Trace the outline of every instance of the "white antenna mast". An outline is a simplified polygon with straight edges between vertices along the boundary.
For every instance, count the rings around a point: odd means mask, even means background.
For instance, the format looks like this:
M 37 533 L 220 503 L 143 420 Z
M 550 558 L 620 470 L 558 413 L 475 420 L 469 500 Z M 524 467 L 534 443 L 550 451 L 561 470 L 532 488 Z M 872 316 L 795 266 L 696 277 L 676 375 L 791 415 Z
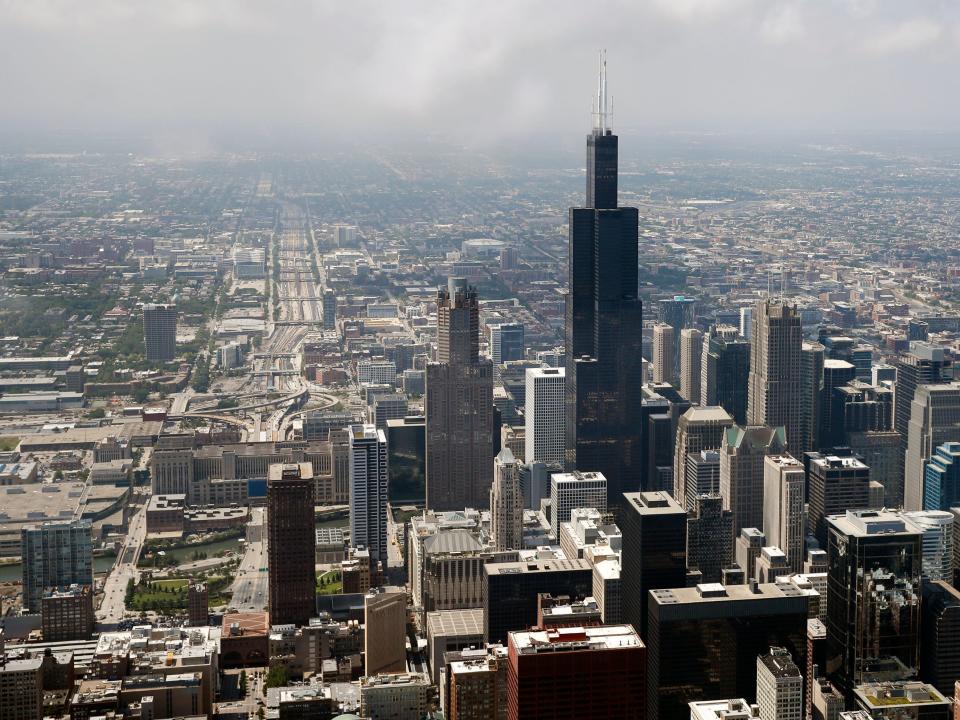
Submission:
M 599 55 L 598 87 L 596 103 L 594 114 L 594 131 L 598 134 L 604 134 L 609 128 L 609 123 L 608 118 L 610 113 L 608 102 L 606 65 L 606 50 L 602 50 Z

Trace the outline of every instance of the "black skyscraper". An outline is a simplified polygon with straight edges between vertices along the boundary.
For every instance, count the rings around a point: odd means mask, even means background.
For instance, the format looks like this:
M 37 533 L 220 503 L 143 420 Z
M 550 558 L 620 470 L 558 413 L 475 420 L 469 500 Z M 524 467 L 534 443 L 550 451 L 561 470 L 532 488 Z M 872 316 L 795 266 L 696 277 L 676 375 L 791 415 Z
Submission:
M 638 209 L 617 207 L 618 138 L 608 126 L 605 63 L 602 59 L 594 129 L 587 139 L 586 207 L 569 209 L 568 294 L 566 300 L 566 468 L 602 472 L 607 479 L 609 504 L 620 504 L 623 492 L 640 488 L 642 444 L 641 439 L 641 365 L 642 309 L 638 294 Z

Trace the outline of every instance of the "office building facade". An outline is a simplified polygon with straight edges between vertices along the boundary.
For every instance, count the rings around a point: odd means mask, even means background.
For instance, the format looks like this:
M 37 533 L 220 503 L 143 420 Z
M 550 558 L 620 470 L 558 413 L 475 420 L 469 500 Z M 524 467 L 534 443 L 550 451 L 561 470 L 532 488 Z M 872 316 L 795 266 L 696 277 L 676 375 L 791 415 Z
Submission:
M 679 344 L 682 331 L 694 327 L 697 319 L 697 299 L 680 295 L 676 295 L 671 298 L 662 299 L 657 302 L 657 318 L 659 323 L 669 325 L 673 330 L 673 377 L 679 378 L 680 366 Z
M 525 355 L 524 325 L 520 323 L 501 323 L 488 326 L 489 345 L 491 361 L 495 366 L 508 361 L 523 360 Z
M 395 587 L 377 587 L 369 590 L 364 597 L 364 651 L 365 675 L 372 676 L 382 673 L 403 673 L 406 669 L 406 637 L 408 597 L 404 589 Z
M 44 642 L 57 642 L 90 639 L 94 631 L 95 623 L 93 600 L 93 587 L 89 585 L 74 585 L 69 587 L 47 590 L 41 600 L 40 610 Z
M 450 278 L 447 288 L 438 291 L 438 362 L 428 364 L 426 387 L 426 484 L 427 506 L 436 510 L 450 510 L 487 506 L 492 478 L 493 440 L 493 375 L 490 361 L 479 357 L 479 301 L 475 289 L 468 287 L 464 278 Z
M 522 548 L 523 520 L 523 492 L 520 475 L 520 467 L 509 448 L 503 448 L 494 460 L 494 476 L 490 500 L 490 533 L 496 551 L 518 550 Z
M 680 332 L 680 363 L 679 374 L 681 395 L 691 402 L 696 404 L 700 402 L 701 392 L 701 367 L 703 352 L 703 333 L 695 328 L 686 328 Z
M 915 511 L 902 513 L 922 532 L 922 573 L 924 581 L 951 581 L 953 577 L 954 535 L 954 516 L 951 512 L 932 510 L 930 511 Z
M 720 448 L 720 493 L 723 498 L 724 508 L 733 512 L 733 530 L 735 538 L 743 528 L 763 528 L 764 516 L 765 458 L 770 455 L 778 455 L 786 452 L 786 441 L 785 428 L 769 428 L 761 426 L 734 426 L 725 430 Z
M 792 439 L 799 436 L 799 421 L 801 414 L 801 359 L 802 329 L 800 316 L 796 307 L 782 300 L 768 299 L 755 306 L 753 318 L 753 332 L 751 351 L 751 368 L 749 377 L 748 420 L 750 424 L 774 427 L 785 426 L 788 443 L 796 442 Z
M 674 328 L 666 323 L 658 322 L 653 327 L 652 353 L 653 379 L 655 383 L 666 383 L 677 386 L 677 374 L 674 359 L 677 353 L 676 348 L 677 341 Z
M 805 556 L 805 488 L 806 474 L 802 463 L 789 455 L 775 455 L 764 458 L 763 477 L 763 530 L 768 544 L 779 547 L 785 553 L 791 572 L 802 573 Z
M 209 624 L 209 593 L 207 585 L 201 582 L 191 582 L 188 587 L 188 596 L 187 600 L 188 620 L 189 625 L 194 626 L 205 626 Z
M 926 465 L 935 448 L 945 443 L 960 440 L 960 382 L 945 384 L 929 384 L 918 387 L 913 398 L 908 429 L 905 459 L 904 494 L 904 508 L 908 510 L 918 510 L 922 508 L 925 491 L 924 485 Z
M 819 450 L 821 408 L 824 380 L 824 366 L 826 355 L 825 347 L 821 343 L 804 341 L 801 345 L 801 391 L 800 414 L 796 439 L 792 439 L 794 452 L 798 454 Z
M 337 318 L 337 298 L 335 293 L 332 289 L 328 288 L 324 290 L 322 298 L 322 317 L 324 330 L 335 330 Z
M 560 524 L 570 521 L 571 510 L 578 508 L 595 508 L 603 511 L 607 509 L 608 481 L 601 473 L 575 471 L 570 473 L 556 473 L 551 476 L 551 530 L 554 537 L 559 537 Z
M 175 359 L 176 353 L 177 307 L 172 304 L 145 304 L 143 312 L 143 321 L 145 352 L 145 356 L 148 361 L 165 362 Z
M 533 718 L 579 717 L 600 720 L 642 720 L 646 717 L 646 649 L 633 627 L 627 625 L 606 625 L 594 627 L 570 627 L 510 633 L 508 643 L 507 720 L 527 720 Z
M 425 501 L 426 447 L 426 433 L 425 418 L 421 416 L 408 416 L 401 419 L 387 419 L 385 435 L 386 433 L 388 452 L 388 477 L 389 495 L 391 502 L 405 501 L 421 502 Z
M 485 592 L 483 601 L 484 615 L 484 633 L 486 642 L 506 642 L 510 632 L 528 629 L 536 625 L 538 616 L 538 595 L 542 593 L 574 599 L 582 599 L 591 595 L 592 587 L 592 568 L 587 560 L 560 560 L 555 559 L 526 562 L 488 562 L 483 567 Z
M 721 406 L 741 425 L 747 424 L 747 415 L 751 346 L 749 341 L 739 337 L 735 327 L 719 325 L 713 327 L 704 339 L 704 352 L 701 364 L 701 395 L 699 404 L 707 406 Z
M 729 568 L 733 565 L 733 519 L 731 511 L 723 509 L 723 500 L 719 494 L 702 494 L 695 497 L 693 508 L 687 520 L 687 570 L 698 570 L 701 574 L 701 581 L 707 583 L 721 582 L 722 570 Z
M 387 509 L 388 501 L 387 443 L 384 432 L 369 424 L 350 426 L 349 433 L 350 474 L 350 518 L 351 544 L 355 547 L 362 547 L 369 550 L 371 560 L 378 560 L 386 567 L 388 542 L 387 535 Z
M 945 442 L 935 448 L 933 455 L 926 463 L 924 469 L 924 485 L 923 508 L 927 510 L 939 510 L 948 511 L 950 508 L 960 506 L 960 442 Z
M 933 685 L 944 695 L 953 695 L 955 685 L 960 679 L 960 592 L 948 582 L 940 580 L 923 583 L 921 631 L 920 676 L 924 681 Z
M 23 607 L 35 613 L 41 612 L 41 602 L 46 588 L 74 585 L 93 586 L 92 536 L 91 522 L 87 520 L 65 522 L 48 522 L 33 526 L 26 526 L 21 531 L 21 543 Z
M 857 685 L 867 681 L 871 664 L 892 658 L 907 668 L 919 668 L 919 648 L 922 560 L 921 531 L 901 515 L 884 511 L 849 511 L 827 518 L 828 538 L 827 673 L 832 682 L 848 696 Z
M 562 467 L 564 462 L 566 437 L 565 422 L 565 368 L 526 369 L 525 418 L 525 443 L 524 462 L 539 462 Z
M 760 720 L 803 720 L 804 716 L 803 688 L 804 680 L 798 667 L 794 662 L 789 652 L 785 648 L 772 647 L 769 653 L 757 657 L 757 702 Z
M 687 512 L 666 492 L 626 493 L 619 521 L 622 539 L 621 561 L 622 565 L 621 580 L 623 619 L 637 628 L 642 637 L 646 637 L 649 590 L 684 586 L 686 576 L 686 548 Z
M 693 406 L 681 416 L 677 425 L 676 442 L 674 452 L 674 481 L 673 496 L 687 510 L 691 509 L 698 489 L 692 477 L 688 484 L 686 458 L 691 453 L 698 453 L 703 450 L 720 450 L 725 430 L 734 424 L 733 418 L 721 407 L 707 407 Z
M 808 520 L 809 528 L 823 547 L 827 540 L 827 518 L 832 515 L 842 514 L 848 510 L 862 510 L 870 507 L 870 469 L 857 458 L 850 456 L 841 456 L 829 454 L 810 453 L 804 458 L 807 471 L 808 503 Z
M 771 647 L 784 648 L 799 666 L 806 666 L 806 652 L 808 598 L 790 587 L 770 584 L 740 585 L 701 584 L 696 587 L 652 590 L 649 609 L 647 717 L 663 720 L 686 720 L 691 716 L 688 703 L 719 698 L 757 697 L 757 657 L 770 651 Z
M 843 394 L 839 391 L 855 379 L 856 369 L 853 364 L 846 361 L 829 358 L 824 360 L 823 373 L 823 384 L 821 392 L 819 424 L 819 448 L 841 446 L 845 444 L 846 434 Z
M 608 480 L 608 503 L 619 504 L 623 492 L 639 488 L 642 447 L 640 418 L 642 362 L 642 305 L 638 293 L 638 209 L 617 206 L 618 139 L 608 124 L 604 63 L 593 130 L 587 137 L 586 204 L 569 210 L 568 292 L 566 298 L 566 447 L 565 468 L 601 472 Z
M 909 434 L 909 426 L 913 412 L 912 404 L 919 387 L 927 385 L 936 385 L 948 382 L 952 374 L 952 361 L 947 355 L 945 349 L 925 342 L 913 342 L 910 352 L 902 354 L 896 363 L 895 428 L 900 434 L 903 441 L 903 448 L 905 452 Z
M 267 504 L 269 612 L 271 623 L 276 625 L 285 624 L 306 625 L 316 612 L 314 485 L 310 463 L 270 465 L 267 488 Z

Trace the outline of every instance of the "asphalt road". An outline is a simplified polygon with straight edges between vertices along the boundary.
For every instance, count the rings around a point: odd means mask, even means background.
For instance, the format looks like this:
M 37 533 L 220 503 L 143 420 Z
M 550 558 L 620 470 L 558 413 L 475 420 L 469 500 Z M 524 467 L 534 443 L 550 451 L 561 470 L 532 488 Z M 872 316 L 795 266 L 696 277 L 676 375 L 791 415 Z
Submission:
M 131 578 L 136 582 L 139 576 L 136 565 L 146 534 L 145 504 L 137 512 L 130 520 L 128 533 L 116 563 L 109 573 L 104 583 L 104 596 L 96 615 L 98 624 L 105 626 L 115 625 L 123 619 L 125 611 L 124 601 L 128 582 Z
M 267 609 L 268 601 L 268 573 L 259 569 L 267 567 L 267 558 L 266 537 L 260 541 L 246 543 L 245 553 L 240 563 L 232 588 L 233 594 L 230 606 L 240 611 L 263 611 Z M 264 508 L 253 508 L 251 522 L 262 522 Z

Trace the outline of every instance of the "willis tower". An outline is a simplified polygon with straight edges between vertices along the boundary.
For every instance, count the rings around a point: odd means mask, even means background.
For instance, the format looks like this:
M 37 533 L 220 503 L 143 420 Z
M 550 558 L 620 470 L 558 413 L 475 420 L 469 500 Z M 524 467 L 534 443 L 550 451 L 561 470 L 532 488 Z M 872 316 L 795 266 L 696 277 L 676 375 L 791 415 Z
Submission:
M 609 126 L 609 119 L 605 57 L 601 55 L 597 98 L 592 132 L 587 136 L 586 206 L 569 208 L 568 293 L 566 297 L 565 339 L 566 343 L 566 469 L 603 472 L 608 484 L 608 503 L 620 506 L 623 492 L 638 491 L 641 465 L 642 305 L 638 295 L 638 209 L 617 206 L 618 139 Z

